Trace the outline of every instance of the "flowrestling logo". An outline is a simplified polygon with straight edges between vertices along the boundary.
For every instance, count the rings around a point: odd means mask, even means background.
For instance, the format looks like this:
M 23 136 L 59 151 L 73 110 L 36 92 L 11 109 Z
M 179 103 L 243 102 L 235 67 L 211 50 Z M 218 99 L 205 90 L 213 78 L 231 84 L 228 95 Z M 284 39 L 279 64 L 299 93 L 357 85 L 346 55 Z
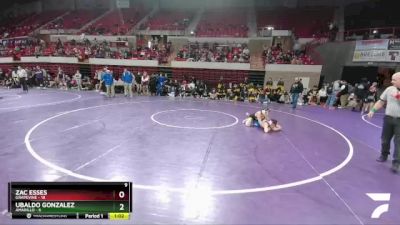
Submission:
M 380 218 L 380 216 L 384 213 L 389 211 L 389 203 L 391 194 L 389 193 L 366 193 L 366 195 L 376 202 L 388 202 L 383 204 L 382 204 L 375 208 L 371 215 L 371 218 L 376 219 Z

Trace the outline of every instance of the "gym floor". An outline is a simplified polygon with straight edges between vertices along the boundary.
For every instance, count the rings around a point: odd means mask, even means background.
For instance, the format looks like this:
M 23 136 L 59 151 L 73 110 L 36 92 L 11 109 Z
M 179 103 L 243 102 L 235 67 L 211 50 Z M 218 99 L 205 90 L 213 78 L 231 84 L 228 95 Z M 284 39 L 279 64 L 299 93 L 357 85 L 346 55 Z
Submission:
M 247 128 L 242 123 L 246 112 L 253 113 L 261 108 L 259 104 L 224 101 L 214 101 L 202 99 L 137 96 L 126 98 L 120 95 L 110 99 L 95 92 L 44 90 L 31 90 L 26 94 L 19 90 L 0 89 L 0 224 L 106 224 L 111 221 L 60 220 L 11 220 L 7 212 L 7 182 L 15 181 L 133 181 L 133 213 L 130 221 L 117 222 L 117 224 L 313 224 L 398 224 L 400 220 L 400 175 L 390 172 L 390 161 L 381 164 L 375 161 L 380 151 L 380 136 L 383 114 L 379 113 L 371 119 L 349 110 L 330 110 L 317 106 L 300 106 L 294 111 L 289 105 L 271 104 L 270 118 L 277 119 L 283 128 L 281 132 L 266 134 L 259 128 Z M 366 193 L 390 194 L 390 201 L 375 201 Z M 388 204 L 388 210 L 377 217 L 372 212 L 382 204 Z

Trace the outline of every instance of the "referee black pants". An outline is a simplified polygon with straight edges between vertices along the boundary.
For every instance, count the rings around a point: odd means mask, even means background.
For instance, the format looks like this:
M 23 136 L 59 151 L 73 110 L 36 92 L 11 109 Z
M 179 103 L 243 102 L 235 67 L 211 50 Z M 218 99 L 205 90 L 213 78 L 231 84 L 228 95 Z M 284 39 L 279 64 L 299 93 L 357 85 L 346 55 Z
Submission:
M 21 77 L 20 79 L 20 83 L 22 87 L 23 91 L 28 91 L 28 89 L 27 82 L 25 77 Z
M 382 143 L 381 152 L 382 155 L 386 156 L 390 154 L 390 146 L 391 140 L 394 136 L 394 147 L 393 160 L 393 164 L 400 164 L 400 118 L 397 118 L 386 115 L 384 119 L 381 138 Z

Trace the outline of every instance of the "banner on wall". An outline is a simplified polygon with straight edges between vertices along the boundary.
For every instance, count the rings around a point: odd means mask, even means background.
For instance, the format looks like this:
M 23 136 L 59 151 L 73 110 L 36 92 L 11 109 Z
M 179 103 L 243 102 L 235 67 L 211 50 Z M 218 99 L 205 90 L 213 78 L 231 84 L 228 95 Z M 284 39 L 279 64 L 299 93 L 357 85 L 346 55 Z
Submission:
M 400 62 L 400 39 L 379 39 L 377 40 L 367 40 L 357 41 L 353 57 L 353 62 Z
M 28 37 L 25 36 L 23 37 L 12 38 L 0 39 L 0 43 L 4 46 L 8 46 L 21 45 L 19 44 L 24 45 L 29 44 L 27 43 L 34 40 L 35 39 Z
M 388 50 L 400 50 L 400 39 L 390 39 L 388 42 Z
M 386 60 L 386 55 L 387 57 L 386 50 L 365 50 L 363 51 L 356 51 L 354 52 L 353 61 L 374 61 L 381 62 Z
M 377 39 L 373 40 L 362 40 L 356 41 L 356 46 L 355 50 L 387 50 L 389 41 L 388 39 Z
M 387 53 L 386 61 L 389 62 L 400 62 L 400 50 L 388 50 Z

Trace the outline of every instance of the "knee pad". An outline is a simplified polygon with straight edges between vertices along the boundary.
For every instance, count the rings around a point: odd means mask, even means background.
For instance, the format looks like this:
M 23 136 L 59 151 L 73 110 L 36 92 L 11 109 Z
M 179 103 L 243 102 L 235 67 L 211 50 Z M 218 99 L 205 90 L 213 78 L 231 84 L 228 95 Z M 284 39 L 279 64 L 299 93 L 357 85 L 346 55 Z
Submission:
M 258 121 L 256 120 L 254 121 L 253 122 L 253 126 L 256 127 L 260 127 L 260 125 Z

